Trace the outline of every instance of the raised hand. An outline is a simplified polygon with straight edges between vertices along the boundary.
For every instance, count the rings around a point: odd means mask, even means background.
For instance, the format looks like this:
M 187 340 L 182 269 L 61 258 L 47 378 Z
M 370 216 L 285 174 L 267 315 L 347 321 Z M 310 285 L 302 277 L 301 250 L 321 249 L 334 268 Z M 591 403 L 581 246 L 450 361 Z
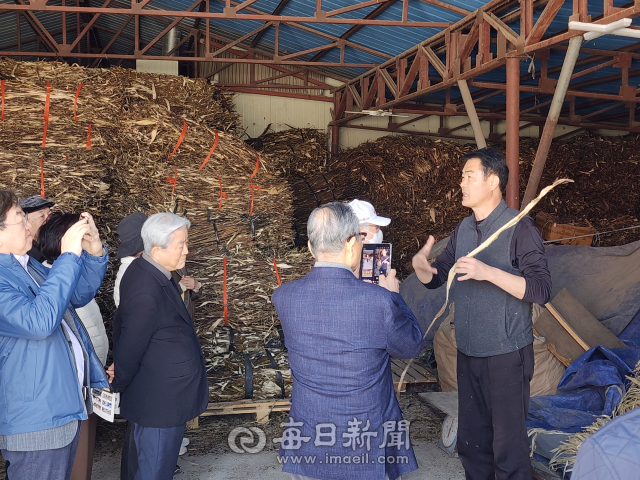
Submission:
M 71 252 L 79 256 L 81 255 L 83 248 L 84 237 L 89 231 L 90 227 L 85 218 L 82 218 L 69 228 L 65 233 L 61 240 L 61 253 Z
M 430 282 L 432 279 L 434 274 L 437 274 L 437 269 L 434 268 L 429 264 L 428 259 L 435 242 L 434 237 L 430 235 L 426 243 L 412 259 L 412 265 L 417 276 L 420 281 L 425 284 Z
M 82 249 L 91 255 L 96 256 L 102 256 L 104 253 L 103 246 L 99 234 L 99 232 L 96 226 L 92 215 L 87 212 L 83 212 L 81 215 L 81 221 L 85 221 L 89 227 L 88 232 L 84 236 L 82 243 Z

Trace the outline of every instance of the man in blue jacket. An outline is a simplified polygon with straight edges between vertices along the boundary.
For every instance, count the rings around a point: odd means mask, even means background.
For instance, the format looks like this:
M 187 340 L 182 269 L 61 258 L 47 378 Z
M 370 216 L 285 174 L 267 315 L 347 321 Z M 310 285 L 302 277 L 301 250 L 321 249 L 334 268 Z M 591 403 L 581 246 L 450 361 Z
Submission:
M 79 424 L 91 411 L 90 388 L 108 388 L 108 382 L 103 368 L 94 351 L 88 335 L 72 308 L 85 306 L 95 296 L 105 274 L 108 258 L 92 218 L 88 213 L 83 213 L 81 220 L 70 228 L 62 239 L 60 256 L 49 270 L 27 255 L 33 240 L 29 230 L 30 226 L 14 192 L 0 189 L 0 447 L 3 458 L 8 462 L 7 473 L 10 480 L 65 480 L 70 476 L 79 436 Z
M 358 218 L 348 204 L 333 201 L 312 211 L 307 227 L 310 249 L 317 261 L 313 269 L 302 279 L 283 285 L 274 292 L 272 299 L 284 330 L 294 384 L 290 416 L 281 440 L 280 458 L 284 471 L 291 473 L 293 480 L 307 479 L 392 480 L 418 468 L 409 437 L 409 423 L 404 420 L 394 392 L 390 358 L 414 358 L 421 352 L 422 336 L 416 319 L 399 294 L 394 269 L 380 279 L 380 286 L 360 281 L 354 274 L 360 263 L 362 247 Z

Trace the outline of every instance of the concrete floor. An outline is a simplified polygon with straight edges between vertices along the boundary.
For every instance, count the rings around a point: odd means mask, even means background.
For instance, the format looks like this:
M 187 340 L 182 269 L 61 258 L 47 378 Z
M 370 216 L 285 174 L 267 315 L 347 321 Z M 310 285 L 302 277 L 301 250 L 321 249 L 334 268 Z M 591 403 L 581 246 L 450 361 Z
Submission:
M 231 453 L 196 456 L 186 455 L 179 460 L 182 472 L 174 477 L 177 480 L 199 479 L 204 480 L 289 480 L 289 475 L 282 472 L 282 468 L 276 459 L 277 451 L 264 451 L 257 454 L 243 454 Z M 420 441 L 412 446 L 421 469 L 404 476 L 402 480 L 464 480 L 464 472 L 459 460 L 448 456 L 434 442 Z M 119 456 L 104 456 L 94 461 L 92 480 L 119 480 Z

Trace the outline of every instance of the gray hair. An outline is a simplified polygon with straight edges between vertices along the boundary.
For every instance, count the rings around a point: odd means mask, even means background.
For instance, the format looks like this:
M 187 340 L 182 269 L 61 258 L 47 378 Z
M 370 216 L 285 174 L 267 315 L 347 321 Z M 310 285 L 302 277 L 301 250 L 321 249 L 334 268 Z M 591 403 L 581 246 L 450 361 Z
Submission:
M 307 225 L 307 233 L 311 249 L 314 254 L 322 253 L 339 254 L 343 249 L 346 242 L 352 237 L 359 234 L 359 221 L 357 216 L 353 210 L 347 203 L 337 202 L 331 202 L 316 208 L 309 217 Z
M 144 223 L 141 231 L 141 235 L 144 246 L 144 253 L 150 255 L 152 248 L 156 246 L 165 249 L 172 243 L 172 234 L 181 228 L 189 228 L 191 224 L 189 220 L 183 217 L 170 213 L 158 213 L 149 217 Z

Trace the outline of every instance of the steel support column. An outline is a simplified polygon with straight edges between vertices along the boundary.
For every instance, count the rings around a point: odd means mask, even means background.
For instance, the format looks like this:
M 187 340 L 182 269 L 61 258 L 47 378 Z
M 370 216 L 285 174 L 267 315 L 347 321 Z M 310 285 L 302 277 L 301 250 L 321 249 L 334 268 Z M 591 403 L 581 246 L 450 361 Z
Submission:
M 583 39 L 582 35 L 570 39 L 568 48 L 555 91 L 535 158 L 529 178 L 526 190 L 522 204 L 522 209 L 535 198 L 544 167 L 562 108 L 565 97 L 580 49 Z
M 330 152 L 332 156 L 334 156 L 338 154 L 339 150 L 339 134 L 340 126 L 338 125 L 332 125 L 331 128 L 331 148 Z
M 478 148 L 483 148 L 487 146 L 482 130 L 475 106 L 466 80 L 462 79 L 458 81 L 458 85 L 465 107 L 468 116 L 474 133 L 474 135 Z
M 507 79 L 506 96 L 506 162 L 509 169 L 509 175 L 506 190 L 506 200 L 508 207 L 518 209 L 519 205 L 519 129 L 519 120 L 520 114 L 519 109 L 520 59 L 516 57 L 509 57 L 506 61 L 506 75 Z

